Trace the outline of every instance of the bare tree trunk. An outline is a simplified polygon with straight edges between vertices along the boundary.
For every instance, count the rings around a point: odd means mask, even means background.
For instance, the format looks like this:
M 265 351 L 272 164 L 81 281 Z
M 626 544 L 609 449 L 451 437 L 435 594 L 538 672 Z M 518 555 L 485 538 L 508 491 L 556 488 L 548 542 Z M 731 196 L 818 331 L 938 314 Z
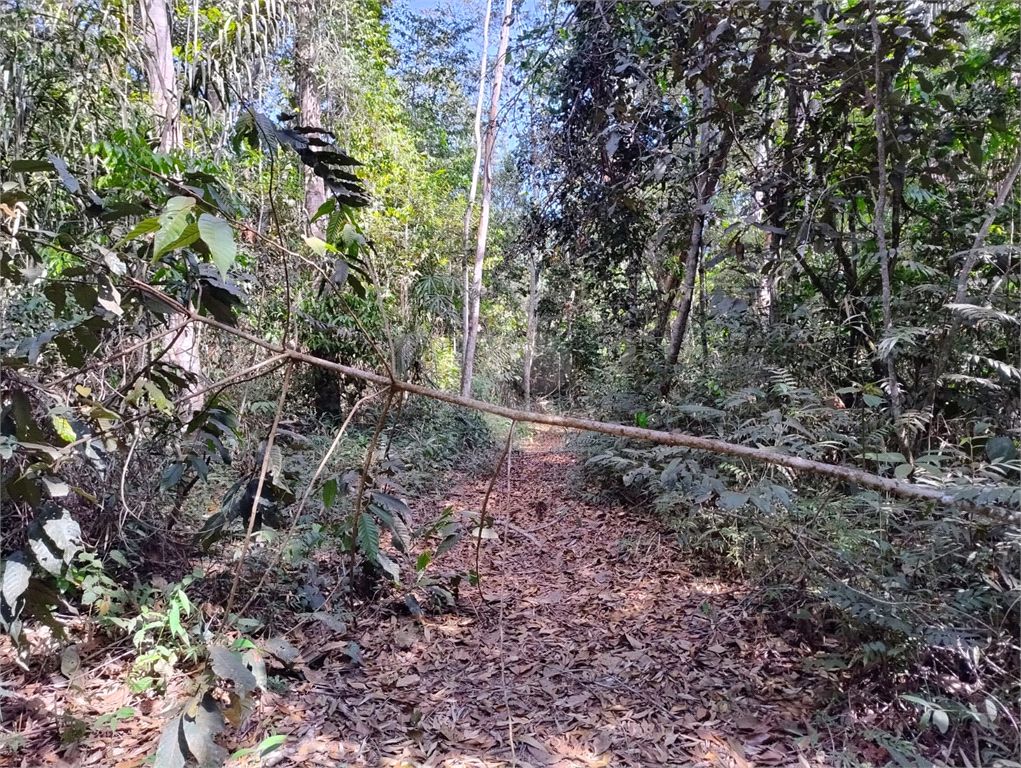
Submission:
M 676 317 L 672 326 L 667 362 L 668 371 L 662 389 L 664 395 L 670 390 L 672 375 L 672 368 L 676 364 L 688 325 L 702 243 L 702 234 L 706 219 L 706 208 L 715 191 L 718 170 L 714 173 L 714 165 L 709 162 L 710 155 L 708 150 L 709 134 L 709 112 L 711 93 L 708 85 L 702 85 L 701 120 L 695 202 L 693 207 L 690 237 L 684 269 L 684 280 L 680 290 L 680 298 Z M 724 153 L 729 152 L 730 141 L 720 148 Z
M 531 409 L 531 387 L 532 369 L 536 344 L 537 328 L 537 313 L 539 278 L 539 266 L 534 251 L 530 251 L 528 255 L 529 285 L 529 293 L 526 311 L 527 318 L 526 341 L 523 376 L 523 384 L 525 405 L 526 411 Z
M 875 0 L 870 0 L 870 9 L 872 16 L 871 26 L 875 52 L 874 64 L 875 82 L 875 100 L 874 109 L 877 138 L 878 188 L 875 215 L 877 248 L 879 252 L 882 284 L 882 307 L 884 333 L 890 333 L 893 328 L 891 303 L 892 299 L 890 254 L 886 244 L 885 219 L 887 196 L 887 180 L 885 138 L 884 88 L 881 69 L 881 38 Z M 892 415 L 895 422 L 901 417 L 901 395 L 896 375 L 895 352 L 891 350 L 885 359 Z M 900 441 L 904 443 L 903 434 Z
M 494 70 L 494 81 L 490 104 L 489 122 L 487 127 L 483 159 L 482 194 L 481 211 L 470 293 L 469 319 L 466 336 L 461 379 L 461 392 L 466 396 L 470 394 L 478 335 L 483 269 L 486 250 L 492 191 L 492 168 L 498 123 L 499 100 L 512 21 L 513 0 L 506 0 L 497 59 Z
M 165 0 L 144 0 L 141 6 L 144 50 L 144 61 L 154 115 L 160 134 L 160 150 L 164 152 L 181 149 L 183 145 L 183 134 L 180 116 L 180 91 L 173 59 L 172 19 Z M 197 389 L 202 373 L 199 351 L 200 335 L 195 324 L 184 318 L 175 317 L 172 321 L 177 332 L 172 336 L 166 359 L 194 378 L 196 383 L 188 386 L 183 394 L 189 394 Z M 180 405 L 180 415 L 183 421 L 188 422 L 200 405 L 189 398 Z
M 468 200 L 464 218 L 463 233 L 462 288 L 463 303 L 462 308 L 462 359 L 464 359 L 469 332 L 470 296 L 470 289 L 468 263 L 471 221 L 475 202 L 483 148 L 481 130 L 481 122 L 485 91 L 489 44 L 489 30 L 492 11 L 492 0 L 487 0 L 484 21 L 479 83 L 474 124 L 474 140 L 476 149 Z
M 317 0 L 298 0 L 296 7 L 296 25 L 294 43 L 294 69 L 295 87 L 300 113 L 300 121 L 303 126 L 320 127 L 322 122 L 322 116 L 318 84 L 315 76 L 316 54 L 314 42 L 314 29 L 319 8 Z M 304 207 L 308 232 L 314 236 L 322 238 L 322 227 L 312 223 L 312 218 L 327 199 L 323 178 L 305 169 Z
M 145 64 L 150 96 L 160 134 L 160 150 L 165 152 L 183 147 L 183 136 L 180 115 L 180 94 L 174 64 L 171 34 L 172 24 L 165 0 L 144 0 L 141 6 Z

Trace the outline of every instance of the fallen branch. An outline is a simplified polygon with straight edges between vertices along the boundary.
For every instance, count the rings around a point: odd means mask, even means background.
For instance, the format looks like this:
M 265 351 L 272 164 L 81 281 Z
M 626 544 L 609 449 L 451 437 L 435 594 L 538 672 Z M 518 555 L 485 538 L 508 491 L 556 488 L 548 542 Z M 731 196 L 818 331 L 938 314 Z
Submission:
M 472 398 L 390 378 L 382 375 L 327 360 L 291 349 L 284 349 L 248 332 L 219 322 L 185 307 L 144 282 L 131 279 L 133 285 L 195 320 L 251 342 L 281 356 L 368 382 L 520 422 L 540 424 L 716 453 L 789 468 L 832 478 L 905 498 L 912 498 L 969 510 L 1000 522 L 1015 525 L 1021 524 L 1021 513 L 998 507 L 957 499 L 944 489 L 884 477 L 855 468 L 831 464 L 760 448 L 676 432 L 666 432 L 575 417 L 544 414 L 501 406 Z

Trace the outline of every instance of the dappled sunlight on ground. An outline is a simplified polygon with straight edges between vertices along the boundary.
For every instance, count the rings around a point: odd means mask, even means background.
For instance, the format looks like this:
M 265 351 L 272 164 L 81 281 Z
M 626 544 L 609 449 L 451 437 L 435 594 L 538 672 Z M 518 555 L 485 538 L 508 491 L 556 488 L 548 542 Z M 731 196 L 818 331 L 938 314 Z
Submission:
M 288 734 L 286 742 L 264 765 L 504 768 L 511 765 L 580 768 L 607 766 L 758 766 L 819 764 L 798 740 L 816 707 L 796 650 L 762 630 L 755 606 L 743 604 L 741 586 L 691 576 L 668 535 L 633 512 L 581 503 L 567 487 L 574 459 L 558 451 L 558 435 L 542 432 L 531 445 L 513 456 L 510 485 L 502 473 L 489 508 L 499 538 L 483 542 L 481 591 L 463 584 L 456 612 L 415 618 L 388 600 L 366 608 L 344 634 L 333 634 L 323 625 L 307 625 L 289 637 L 301 653 L 301 662 L 283 673 L 289 690 L 264 694 L 242 731 L 223 734 L 231 750 L 255 746 L 269 733 Z M 139 768 L 154 747 L 160 725 L 170 715 L 155 704 L 101 738 L 96 734 L 49 764 Z M 450 505 L 456 510 L 477 511 L 489 478 L 464 478 L 415 510 L 424 520 Z M 104 694 L 87 686 L 79 712 L 104 712 L 138 704 L 123 684 L 125 668 L 106 679 Z M 453 571 L 475 569 L 474 542 L 463 541 L 437 565 Z M 352 639 L 361 647 L 362 661 L 356 666 L 342 650 Z M 254 755 L 228 762 L 228 766 L 259 764 Z M 62 703 L 35 720 L 58 718 Z

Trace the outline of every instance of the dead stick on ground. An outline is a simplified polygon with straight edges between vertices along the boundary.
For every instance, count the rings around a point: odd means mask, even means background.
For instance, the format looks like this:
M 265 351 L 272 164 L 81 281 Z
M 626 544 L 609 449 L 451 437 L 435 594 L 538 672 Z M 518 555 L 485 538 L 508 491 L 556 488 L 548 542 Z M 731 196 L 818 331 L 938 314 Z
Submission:
M 512 420 L 506 441 L 491 478 L 484 496 L 478 522 L 478 534 L 476 542 L 475 563 L 476 584 L 479 592 L 480 600 L 484 601 L 480 568 L 480 554 L 487 509 L 491 493 L 498 477 L 504 460 L 508 455 L 513 438 L 516 422 Z
M 254 528 L 255 521 L 264 484 L 271 460 L 271 455 L 274 442 L 289 386 L 290 378 L 294 367 L 292 363 L 287 366 L 282 387 L 272 425 L 268 434 L 259 477 L 249 518 L 247 530 L 224 613 L 224 625 L 229 619 L 230 613 L 237 591 Z
M 506 680 L 504 652 L 504 603 L 507 595 L 506 584 L 506 577 L 507 565 L 506 560 L 501 560 L 501 595 L 498 624 L 499 628 L 499 653 L 501 677 L 501 686 L 503 690 L 505 710 L 507 716 L 508 738 L 511 755 L 511 768 L 517 767 L 516 749 L 514 740 L 513 721 Z M 504 543 L 508 541 L 510 522 L 510 510 L 508 509 L 504 517 L 505 526 L 504 535 Z M 516 422 L 512 421 L 503 454 L 506 455 L 512 440 Z M 499 472 L 499 464 L 494 475 L 494 481 Z M 478 575 L 478 559 L 476 565 L 476 572 Z
M 317 481 L 329 460 L 335 451 L 341 439 L 355 414 L 364 403 L 380 395 L 385 390 L 378 390 L 363 397 L 353 405 L 338 432 L 334 440 L 324 455 L 316 471 L 310 480 L 296 510 L 293 514 L 291 524 L 286 534 L 282 537 L 280 546 L 276 548 L 271 562 L 263 573 L 251 596 L 239 612 L 240 616 L 244 614 L 252 603 L 256 599 L 270 572 L 275 568 L 284 547 L 293 534 L 310 495 Z

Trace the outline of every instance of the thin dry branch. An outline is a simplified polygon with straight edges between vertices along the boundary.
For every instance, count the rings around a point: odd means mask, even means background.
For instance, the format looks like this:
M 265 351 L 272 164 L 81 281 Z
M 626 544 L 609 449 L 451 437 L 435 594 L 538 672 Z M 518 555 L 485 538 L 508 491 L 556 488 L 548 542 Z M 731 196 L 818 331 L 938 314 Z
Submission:
M 293 363 L 287 366 L 273 421 L 267 439 L 261 467 L 245 537 L 224 613 L 225 621 L 229 619 L 230 613 L 237 591 L 254 528 L 255 521 L 264 484 L 271 460 L 272 449 L 289 386 L 291 374 L 294 367 Z
M 248 600 L 239 612 L 242 616 L 256 599 L 270 572 L 275 568 L 286 543 L 292 536 L 310 495 L 318 479 L 338 446 L 341 439 L 354 416 L 363 404 L 380 395 L 385 390 L 378 390 L 361 398 L 353 405 L 329 448 L 325 453 L 313 476 L 310 480 L 296 510 L 293 514 L 291 524 L 286 534 L 282 537 L 280 546 L 275 549 L 273 557 L 270 563 L 264 571 L 259 581 Z
M 351 528 L 350 561 L 349 578 L 353 581 L 356 562 L 357 548 L 357 538 L 362 505 L 365 490 L 368 479 L 368 474 L 379 436 L 383 428 L 396 391 L 393 387 L 387 389 L 388 397 L 378 420 L 373 436 L 367 449 L 360 479 L 358 492 L 353 511 L 353 520 Z
M 481 577 L 480 564 L 480 554 L 484 528 L 489 500 L 504 461 L 508 455 L 513 438 L 516 421 L 512 420 L 504 446 L 496 465 L 485 493 L 478 520 L 478 534 L 476 542 L 475 565 L 476 581 L 479 593 L 480 599 L 484 600 Z
M 544 414 L 501 406 L 472 398 L 390 378 L 379 374 L 330 361 L 291 349 L 283 349 L 248 332 L 224 324 L 190 310 L 144 282 L 131 279 L 131 283 L 192 318 L 293 360 L 380 385 L 521 422 L 540 424 L 704 451 L 772 464 L 832 478 L 905 498 L 912 498 L 967 509 L 998 521 L 1015 525 L 1021 523 L 1021 514 L 998 507 L 954 498 L 946 489 L 884 477 L 855 468 L 831 464 L 760 448 L 676 432 L 666 432 L 575 417 Z

